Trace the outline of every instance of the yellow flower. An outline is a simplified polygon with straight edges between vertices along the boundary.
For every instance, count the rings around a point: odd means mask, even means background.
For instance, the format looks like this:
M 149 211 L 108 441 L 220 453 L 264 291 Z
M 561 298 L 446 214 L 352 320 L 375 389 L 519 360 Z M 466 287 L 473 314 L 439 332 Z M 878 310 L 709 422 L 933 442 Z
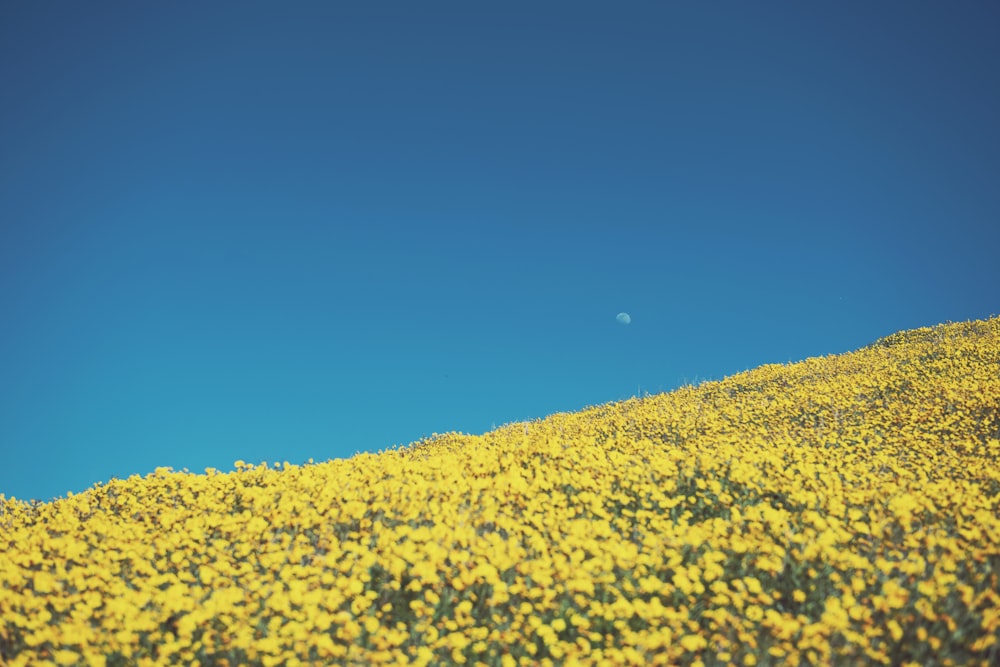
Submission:
M 849 620 L 846 612 L 841 605 L 840 598 L 833 597 L 826 600 L 825 607 L 822 617 L 822 622 L 832 629 L 843 630 L 849 627 Z
M 707 641 L 702 635 L 687 634 L 680 637 L 678 642 L 686 651 L 693 652 L 705 649 L 708 645 Z
M 80 657 L 78 653 L 74 651 L 65 649 L 55 650 L 53 654 L 53 658 L 57 664 L 67 666 L 76 664 Z

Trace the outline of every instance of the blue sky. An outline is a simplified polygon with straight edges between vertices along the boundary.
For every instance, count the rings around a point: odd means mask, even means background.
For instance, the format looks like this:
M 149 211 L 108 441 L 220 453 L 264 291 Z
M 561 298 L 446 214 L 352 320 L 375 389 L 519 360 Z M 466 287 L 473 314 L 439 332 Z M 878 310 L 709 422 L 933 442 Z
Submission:
M 731 374 L 754 366 L 848 351 L 896 330 L 1000 314 L 1000 122 L 1000 10 L 995 3 L 305 3 L 7 3 L 0 13 L 0 418 L 0 494 L 44 500 L 159 467 L 231 470 L 233 462 L 326 460 L 411 442 L 435 432 L 471 432 Z

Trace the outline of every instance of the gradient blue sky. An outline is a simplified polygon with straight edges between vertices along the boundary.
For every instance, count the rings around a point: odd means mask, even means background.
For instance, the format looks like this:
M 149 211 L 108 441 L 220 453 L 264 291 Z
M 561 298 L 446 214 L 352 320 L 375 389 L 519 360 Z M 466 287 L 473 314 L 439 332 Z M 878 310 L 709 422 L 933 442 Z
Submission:
M 848 351 L 897 330 L 1000 313 L 1000 5 L 994 2 L 763 3 L 121 2 L 50 3 L 18 1 L 0 7 L 0 494 L 44 500 L 159 467 L 230 470 L 234 460 L 304 463 L 406 444 L 435 432 L 472 431 L 725 376 L 754 366 Z

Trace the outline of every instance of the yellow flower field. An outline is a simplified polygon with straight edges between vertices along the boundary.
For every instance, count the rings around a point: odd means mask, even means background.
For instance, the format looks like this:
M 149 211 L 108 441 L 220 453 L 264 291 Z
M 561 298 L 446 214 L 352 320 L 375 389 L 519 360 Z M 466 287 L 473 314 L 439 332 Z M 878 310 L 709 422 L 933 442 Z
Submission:
M 197 474 L 160 469 L 148 476 L 113 481 L 46 504 L 0 498 L 0 665 L 283 665 L 330 664 L 603 665 L 1000 664 L 1000 318 L 900 332 L 852 353 L 757 369 L 698 386 L 503 427 L 481 436 L 447 434 L 381 453 L 306 465 L 236 464 L 236 472 Z

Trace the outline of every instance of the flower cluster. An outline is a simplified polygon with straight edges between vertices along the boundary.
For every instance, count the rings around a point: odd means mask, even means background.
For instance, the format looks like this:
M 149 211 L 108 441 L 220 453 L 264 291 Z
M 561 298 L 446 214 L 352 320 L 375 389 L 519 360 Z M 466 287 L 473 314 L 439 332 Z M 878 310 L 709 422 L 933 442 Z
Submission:
M 445 434 L 402 448 L 309 465 L 236 464 L 236 471 L 199 474 L 160 469 L 148 476 L 117 480 L 44 504 L 0 497 L 0 664 L 14 666 L 405 664 L 533 665 L 1000 664 L 1000 318 L 903 332 L 852 353 L 771 366 L 663 394 L 505 426 L 483 435 Z

